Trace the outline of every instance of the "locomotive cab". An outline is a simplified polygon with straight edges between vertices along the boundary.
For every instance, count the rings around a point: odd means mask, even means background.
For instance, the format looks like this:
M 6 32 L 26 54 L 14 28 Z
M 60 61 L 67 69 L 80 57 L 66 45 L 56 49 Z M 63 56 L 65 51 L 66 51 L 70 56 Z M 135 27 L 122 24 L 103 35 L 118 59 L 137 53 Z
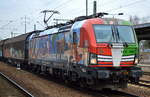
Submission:
M 86 51 L 88 57 L 86 57 L 87 59 L 87 69 L 86 69 L 89 74 L 88 76 L 89 79 L 94 79 L 92 78 L 99 80 L 98 83 L 99 85 L 101 81 L 101 86 L 105 84 L 107 84 L 108 85 L 103 87 L 107 88 L 106 87 L 110 88 L 108 84 L 109 82 L 111 87 L 115 85 L 113 84 L 118 84 L 115 86 L 120 87 L 126 87 L 128 81 L 129 82 L 138 82 L 140 76 L 141 77 L 142 76 L 142 72 L 140 68 L 135 65 L 137 65 L 138 57 L 138 45 L 135 32 L 131 25 L 128 24 L 123 22 L 118 21 L 118 23 L 116 24 L 111 23 L 114 21 L 108 22 L 111 24 L 106 23 L 104 20 L 97 18 L 94 19 L 90 19 L 85 22 L 80 30 L 80 40 L 78 49 L 82 46 L 85 50 L 81 51 L 81 49 L 78 53 L 83 51 L 85 55 L 85 51 Z M 93 75 L 89 77 L 90 74 Z

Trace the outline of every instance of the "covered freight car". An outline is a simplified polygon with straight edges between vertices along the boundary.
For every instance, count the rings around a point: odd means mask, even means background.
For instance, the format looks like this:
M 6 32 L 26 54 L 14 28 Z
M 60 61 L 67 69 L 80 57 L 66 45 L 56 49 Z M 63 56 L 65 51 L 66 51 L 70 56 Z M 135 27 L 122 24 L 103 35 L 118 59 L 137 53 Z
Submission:
M 4 40 L 1 40 L 0 43 L 0 60 L 2 60 L 3 56 L 3 52 L 2 54 L 3 50 L 2 52 L 3 49 L 2 48 L 3 46 Z
M 28 53 L 26 53 L 28 49 L 27 48 L 28 43 L 27 42 L 28 36 L 29 36 L 33 33 L 40 32 L 38 31 L 32 31 L 34 32 L 25 33 L 27 34 L 20 35 L 16 37 L 8 39 L 4 42 L 3 51 L 3 55 L 5 59 L 6 60 L 12 64 L 24 64 L 26 61 L 27 63 Z
M 0 43 L 0 61 L 4 61 L 3 50 L 4 42 L 9 39 L 4 39 L 6 40 L 1 40 Z

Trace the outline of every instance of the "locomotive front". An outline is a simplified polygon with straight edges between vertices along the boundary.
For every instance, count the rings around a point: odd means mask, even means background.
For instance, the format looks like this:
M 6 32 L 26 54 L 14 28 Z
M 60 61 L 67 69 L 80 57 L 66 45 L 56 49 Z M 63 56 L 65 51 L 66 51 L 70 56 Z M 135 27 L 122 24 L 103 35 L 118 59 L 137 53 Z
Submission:
M 113 21 L 107 21 L 100 19 L 96 18 L 98 19 L 88 19 L 81 30 L 81 34 L 83 31 L 84 35 L 84 39 L 83 40 L 79 39 L 84 42 L 84 46 L 88 44 L 88 54 L 89 56 L 87 60 L 88 62 L 88 68 L 86 69 L 88 73 L 88 77 L 91 82 L 96 83 L 96 86 L 100 86 L 99 85 L 103 88 L 124 88 L 126 87 L 128 82 L 130 82 L 137 83 L 142 75 L 141 67 L 140 69 L 137 65 L 138 59 L 138 45 L 136 35 L 134 29 L 129 24 L 129 22 L 121 21 L 117 21 L 117 23 Z M 93 75 L 90 78 L 89 75 Z M 82 33 L 81 36 L 79 37 L 82 37 Z M 82 44 L 82 42 L 79 43 Z

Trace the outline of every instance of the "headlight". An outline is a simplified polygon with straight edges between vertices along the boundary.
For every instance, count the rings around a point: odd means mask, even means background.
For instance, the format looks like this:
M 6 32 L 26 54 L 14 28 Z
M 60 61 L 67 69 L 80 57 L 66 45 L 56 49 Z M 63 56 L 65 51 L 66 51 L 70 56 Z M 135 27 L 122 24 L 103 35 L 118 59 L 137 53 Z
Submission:
M 137 64 L 138 64 L 139 61 L 138 58 L 135 58 L 134 63 Z
M 92 64 L 96 64 L 97 63 L 96 59 L 91 59 L 90 62 Z
M 97 58 L 96 54 L 90 54 L 90 64 L 97 64 Z

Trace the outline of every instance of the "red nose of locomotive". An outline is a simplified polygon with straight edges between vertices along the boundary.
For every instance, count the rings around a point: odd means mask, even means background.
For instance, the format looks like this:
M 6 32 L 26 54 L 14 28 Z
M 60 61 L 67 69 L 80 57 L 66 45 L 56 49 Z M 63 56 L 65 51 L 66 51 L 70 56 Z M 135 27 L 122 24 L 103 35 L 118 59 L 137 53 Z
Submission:
M 90 54 L 90 56 L 91 64 L 88 66 L 93 67 L 130 67 L 135 65 L 135 61 L 137 61 L 136 58 L 135 48 L 132 48 L 134 47 L 129 45 L 128 47 L 123 44 L 117 43 L 107 44 L 109 43 L 101 43 L 96 45 L 98 46 L 94 49 L 92 49 L 90 50 L 94 53 Z

